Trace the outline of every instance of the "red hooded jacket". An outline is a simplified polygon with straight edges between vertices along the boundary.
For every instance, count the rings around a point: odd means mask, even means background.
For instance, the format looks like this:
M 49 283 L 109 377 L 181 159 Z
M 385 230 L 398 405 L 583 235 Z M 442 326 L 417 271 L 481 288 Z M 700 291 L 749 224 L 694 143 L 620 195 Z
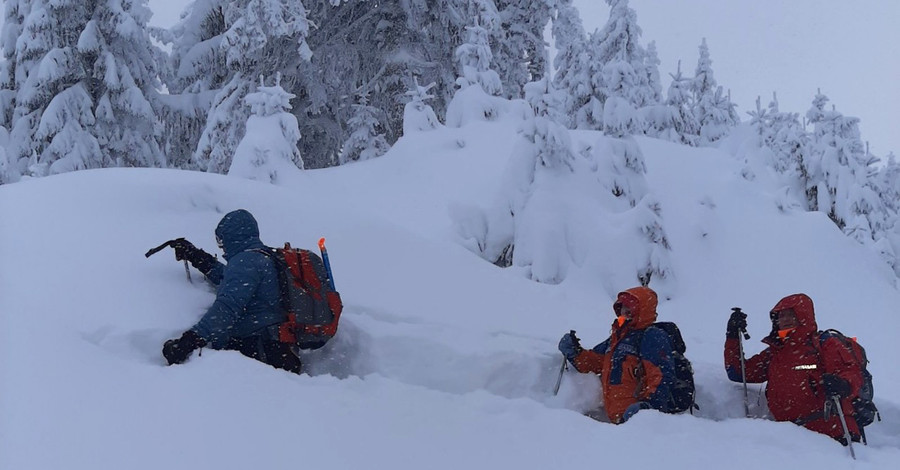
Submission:
M 845 436 L 839 417 L 833 414 L 829 419 L 825 419 L 823 411 L 826 400 L 822 374 L 828 373 L 836 375 L 850 383 L 851 395 L 855 397 L 863 383 L 862 374 L 846 347 L 836 338 L 831 337 L 820 343 L 820 337 L 815 319 L 812 300 L 804 294 L 795 294 L 782 298 L 771 311 L 776 312 L 792 308 L 798 320 L 799 326 L 784 339 L 779 338 L 775 330 L 761 341 L 769 346 L 745 361 L 747 383 L 760 383 L 768 381 L 766 392 L 769 409 L 776 421 L 792 421 L 814 431 L 825 434 L 840 440 Z M 724 359 L 726 370 L 731 381 L 742 382 L 739 338 L 726 338 Z M 840 402 L 853 440 L 859 440 L 859 428 L 852 416 L 853 409 L 850 398 L 846 397 Z

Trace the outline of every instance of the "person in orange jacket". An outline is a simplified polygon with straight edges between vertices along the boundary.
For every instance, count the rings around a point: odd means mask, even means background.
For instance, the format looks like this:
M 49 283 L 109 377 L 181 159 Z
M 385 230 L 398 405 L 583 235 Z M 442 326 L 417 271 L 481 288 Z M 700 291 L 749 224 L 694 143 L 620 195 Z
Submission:
M 610 337 L 590 350 L 583 349 L 572 332 L 563 336 L 559 343 L 559 349 L 579 372 L 600 374 L 603 398 L 606 412 L 611 423 L 622 424 L 641 409 L 654 409 L 664 412 L 670 412 L 669 399 L 672 385 L 675 381 L 675 368 L 670 337 L 660 328 L 647 328 L 656 321 L 658 300 L 657 295 L 652 289 L 645 287 L 635 287 L 619 293 L 613 307 L 616 317 L 613 323 Z

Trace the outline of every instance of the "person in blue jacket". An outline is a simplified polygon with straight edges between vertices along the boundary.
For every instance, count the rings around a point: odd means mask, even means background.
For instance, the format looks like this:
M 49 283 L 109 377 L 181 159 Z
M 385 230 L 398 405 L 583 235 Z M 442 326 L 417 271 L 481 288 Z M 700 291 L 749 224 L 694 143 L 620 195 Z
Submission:
M 258 223 L 249 211 L 241 209 L 226 214 L 215 230 L 216 240 L 224 255 L 227 265 L 219 262 L 216 258 L 183 239 L 176 240 L 173 246 L 177 260 L 187 260 L 217 286 L 216 300 L 197 323 L 178 338 L 165 341 L 162 352 L 169 365 L 184 363 L 195 350 L 208 346 L 214 349 L 236 350 L 247 356 L 278 368 L 300 374 L 301 362 L 289 345 L 278 340 L 278 325 L 287 319 L 282 309 L 278 273 L 273 260 L 262 251 L 270 249 L 260 241 Z

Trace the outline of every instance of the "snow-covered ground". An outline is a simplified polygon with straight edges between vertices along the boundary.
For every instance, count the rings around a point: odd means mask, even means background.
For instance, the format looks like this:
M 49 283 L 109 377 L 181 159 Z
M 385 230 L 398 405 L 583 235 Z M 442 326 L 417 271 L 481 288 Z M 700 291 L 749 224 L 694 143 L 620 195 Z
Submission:
M 824 215 L 778 209 L 782 194 L 763 168 L 754 168 L 755 180 L 744 179 L 746 164 L 719 150 L 687 148 L 651 139 L 638 139 L 646 160 L 648 189 L 660 200 L 675 278 L 659 307 L 660 319 L 679 323 L 697 374 L 699 413 L 673 416 L 646 410 L 621 427 L 598 422 L 581 414 L 599 405 L 597 378 L 568 371 L 558 396 L 551 394 L 560 360 L 555 344 L 563 333 L 575 328 L 587 346 L 608 336 L 613 296 L 637 283 L 616 285 L 615 266 L 575 265 L 561 285 L 540 284 L 526 279 L 520 268 L 499 269 L 465 248 L 451 215 L 461 207 L 489 207 L 494 201 L 515 142 L 515 119 L 412 134 L 400 140 L 385 157 L 331 169 L 299 172 L 280 187 L 236 177 L 168 170 L 116 169 L 77 172 L 0 186 L 0 469 L 174 468 L 399 469 L 645 467 L 663 462 L 671 469 L 721 468 L 847 468 L 852 465 L 847 451 L 831 439 L 789 424 L 743 417 L 741 385 L 728 382 L 721 363 L 725 324 L 731 307 L 739 306 L 749 313 L 752 354 L 769 328 L 767 312 L 783 296 L 804 291 L 815 300 L 819 325 L 857 336 L 868 352 L 883 422 L 868 427 L 869 447 L 858 446 L 856 468 L 895 468 L 900 457 L 899 297 L 890 269 L 873 253 L 844 236 Z M 229 352 L 207 350 L 180 366 L 166 367 L 160 352 L 162 343 L 195 323 L 215 296 L 195 270 L 190 283 L 169 249 L 148 259 L 143 253 L 167 239 L 183 236 L 211 252 L 217 252 L 212 231 L 224 212 L 246 207 L 258 218 L 264 243 L 313 247 L 320 236 L 326 237 L 336 282 L 346 306 L 338 336 L 324 349 L 306 356 L 307 374 L 297 377 Z M 765 398 L 751 385 L 752 410 L 763 417 Z M 574 133 L 576 141 L 591 142 L 598 134 Z M 600 226 L 598 236 L 618 228 Z

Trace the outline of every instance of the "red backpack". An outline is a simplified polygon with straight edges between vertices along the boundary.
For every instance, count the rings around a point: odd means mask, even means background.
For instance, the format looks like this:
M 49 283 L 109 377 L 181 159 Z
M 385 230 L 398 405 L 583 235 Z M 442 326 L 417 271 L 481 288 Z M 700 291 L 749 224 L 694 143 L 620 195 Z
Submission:
M 309 250 L 292 248 L 288 242 L 283 248 L 259 250 L 275 261 L 278 273 L 282 307 L 286 314 L 287 320 L 279 326 L 279 340 L 296 346 L 302 349 L 318 349 L 325 345 L 336 333 L 342 309 L 342 302 L 339 294 L 333 287 L 330 277 L 330 272 L 320 256 Z

